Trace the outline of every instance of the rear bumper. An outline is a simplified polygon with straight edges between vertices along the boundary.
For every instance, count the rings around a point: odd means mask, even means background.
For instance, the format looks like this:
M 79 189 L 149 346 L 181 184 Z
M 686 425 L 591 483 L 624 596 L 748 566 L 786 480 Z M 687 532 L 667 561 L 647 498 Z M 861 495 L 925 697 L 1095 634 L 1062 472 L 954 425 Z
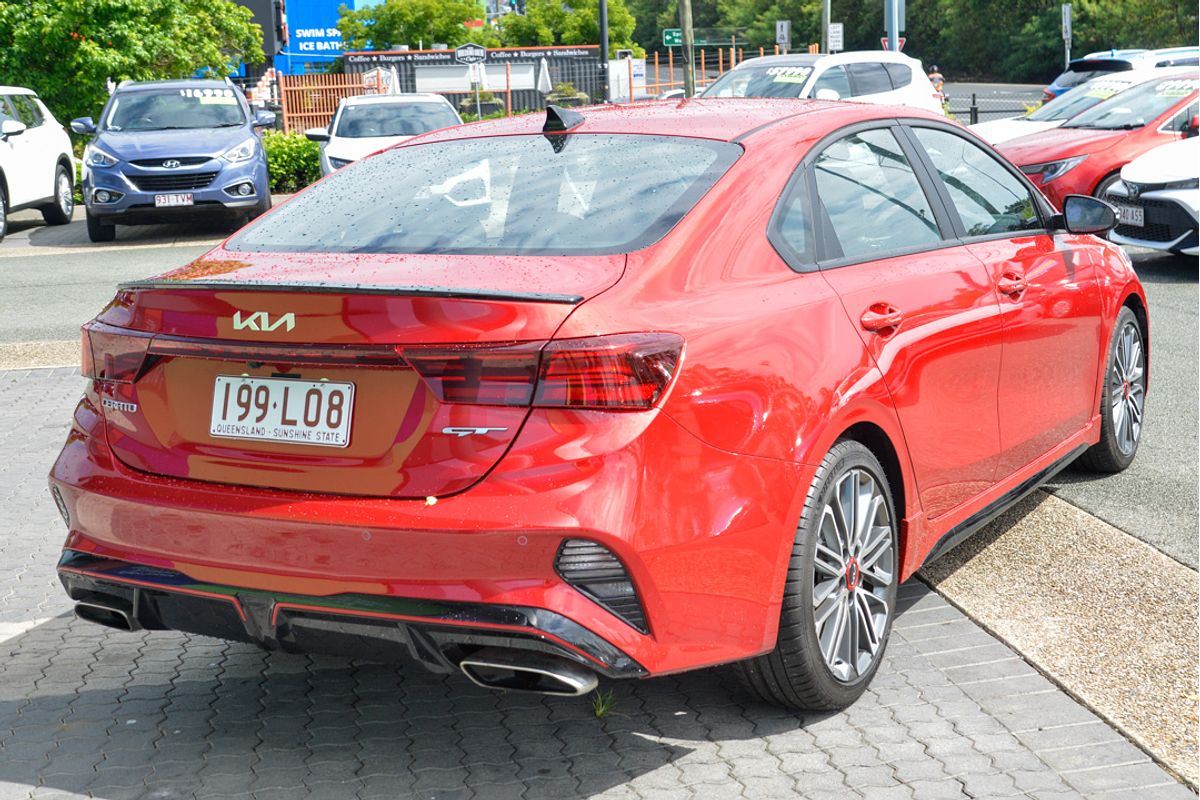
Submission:
M 776 460 L 735 455 L 703 443 L 661 412 L 622 414 L 533 410 L 508 453 L 488 476 L 466 491 L 434 502 L 306 494 L 157 477 L 133 470 L 114 459 L 90 393 L 77 407 L 74 425 L 49 481 L 61 495 L 69 521 L 68 553 L 179 573 L 191 581 L 249 597 L 303 597 L 313 609 L 398 601 L 533 610 L 570 622 L 629 658 L 649 675 L 675 672 L 751 657 L 774 647 L 787 561 L 811 468 Z M 599 542 L 623 562 L 645 612 L 649 631 L 640 631 L 562 579 L 554 565 L 559 548 L 568 537 Z M 271 630 L 253 641 L 285 641 Z
M 257 644 L 267 649 L 294 652 L 321 652 L 380 661 L 414 659 L 434 672 L 453 672 L 468 651 L 485 645 L 540 652 L 566 658 L 612 678 L 642 677 L 647 671 L 633 659 L 572 620 L 543 609 L 363 595 L 342 595 L 329 598 L 256 591 L 200 582 L 174 570 L 139 565 L 66 550 L 57 566 L 60 579 L 73 601 L 121 607 L 139 627 L 152 630 L 176 630 Z

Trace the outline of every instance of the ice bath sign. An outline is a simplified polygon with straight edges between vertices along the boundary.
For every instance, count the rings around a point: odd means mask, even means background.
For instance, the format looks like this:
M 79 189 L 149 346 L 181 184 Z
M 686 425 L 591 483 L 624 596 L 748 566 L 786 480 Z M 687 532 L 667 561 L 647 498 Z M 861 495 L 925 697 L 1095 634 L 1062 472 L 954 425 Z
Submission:
M 487 54 L 487 50 L 482 46 L 471 43 L 467 43 L 456 48 L 454 52 L 455 59 L 458 63 L 471 65 L 472 64 L 481 64 L 486 60 Z

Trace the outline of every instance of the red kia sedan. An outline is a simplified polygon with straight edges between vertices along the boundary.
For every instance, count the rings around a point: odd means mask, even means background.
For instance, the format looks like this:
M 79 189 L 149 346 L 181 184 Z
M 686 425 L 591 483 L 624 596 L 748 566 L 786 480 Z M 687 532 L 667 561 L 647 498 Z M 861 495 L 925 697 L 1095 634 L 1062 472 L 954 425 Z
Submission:
M 1120 180 L 1120 169 L 1136 157 L 1160 145 L 1197 134 L 1197 88 L 1200 84 L 1193 68 L 1156 82 L 1146 83 L 1114 96 L 1071 119 L 1058 128 L 1009 140 L 998 145 L 998 150 L 1030 177 L 1058 209 L 1068 194 L 1089 194 L 1102 198 L 1110 186 Z
M 1090 235 L 1114 225 L 1112 209 L 1093 197 L 1068 198 L 1065 216 L 1056 214 L 1021 173 L 965 129 L 912 109 L 794 100 L 704 99 L 531 115 L 434 132 L 344 168 L 282 205 L 182 270 L 120 286 L 113 301 L 84 328 L 83 371 L 90 381 L 49 484 L 69 530 L 58 571 L 82 618 L 121 629 L 178 629 L 284 649 L 412 659 L 435 671 L 460 671 L 484 686 L 580 695 L 602 677 L 641 678 L 731 662 L 759 697 L 793 708 L 836 708 L 854 701 L 878 668 L 896 612 L 896 586 L 1076 458 L 1101 472 L 1125 469 L 1138 450 L 1147 380 L 1147 301 L 1122 250 Z

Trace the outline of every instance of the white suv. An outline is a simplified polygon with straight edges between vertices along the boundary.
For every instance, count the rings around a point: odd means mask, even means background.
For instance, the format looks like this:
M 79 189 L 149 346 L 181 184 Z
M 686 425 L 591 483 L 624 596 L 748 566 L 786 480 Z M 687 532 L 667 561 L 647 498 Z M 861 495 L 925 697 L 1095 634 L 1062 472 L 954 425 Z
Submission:
M 767 97 L 848 100 L 878 104 L 911 106 L 943 114 L 942 97 L 933 87 L 917 59 L 893 51 L 854 51 L 835 54 L 801 54 L 757 57 L 744 61 L 722 75 L 701 93 L 701 97 Z
M 74 164 L 69 136 L 33 91 L 21 87 L 0 86 L 0 241 L 7 233 L 7 213 L 28 208 L 39 208 L 47 224 L 58 225 L 70 222 L 73 211 Z

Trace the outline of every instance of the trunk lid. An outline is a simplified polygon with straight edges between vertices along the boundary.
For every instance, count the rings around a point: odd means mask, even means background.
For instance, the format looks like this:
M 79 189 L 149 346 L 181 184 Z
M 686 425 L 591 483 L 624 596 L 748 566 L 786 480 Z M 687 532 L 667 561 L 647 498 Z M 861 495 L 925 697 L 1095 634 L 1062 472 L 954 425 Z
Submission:
M 236 254 L 218 250 L 186 267 L 153 280 L 126 284 L 89 330 L 90 349 L 97 365 L 131 342 L 147 355 L 129 374 L 97 381 L 109 444 L 120 461 L 137 470 L 178 478 L 321 493 L 422 498 L 461 492 L 484 476 L 506 451 L 528 414 L 528 404 L 497 402 L 498 393 L 521 393 L 527 379 L 531 390 L 539 351 L 578 304 L 617 282 L 624 267 L 624 256 L 571 257 L 406 255 Z M 488 391 L 462 395 L 463 382 L 487 383 Z M 334 403 L 346 406 L 346 421 L 334 413 Z

